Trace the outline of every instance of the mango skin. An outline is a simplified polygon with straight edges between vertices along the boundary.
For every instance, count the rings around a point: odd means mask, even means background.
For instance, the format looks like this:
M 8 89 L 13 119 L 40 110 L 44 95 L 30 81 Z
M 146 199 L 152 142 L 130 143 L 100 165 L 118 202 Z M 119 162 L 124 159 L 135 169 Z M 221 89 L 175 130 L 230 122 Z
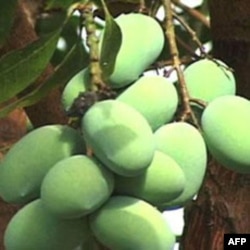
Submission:
M 165 154 L 161 152 L 156 150 L 154 157 L 150 165 L 146 171 L 142 174 L 138 176 L 134 177 L 128 177 L 116 176 L 115 181 L 115 192 L 116 194 L 133 196 L 146 201 L 154 205 L 158 205 L 172 200 L 180 195 L 184 189 L 186 182 L 184 173 L 180 166 L 172 158 Z
M 162 205 L 163 208 L 170 209 L 174 207 L 179 207 L 183 206 L 195 196 L 198 192 L 200 188 L 203 181 L 206 169 L 207 163 L 207 152 L 205 143 L 203 138 L 200 132 L 193 126 L 187 123 L 183 122 L 173 122 L 175 123 L 170 123 L 161 127 L 155 132 L 156 148 L 160 151 L 168 155 L 174 159 L 179 165 L 182 169 L 184 173 L 186 180 L 186 184 L 183 192 L 176 198 Z
M 200 99 L 204 101 L 209 102 L 216 98 L 220 96 L 229 95 L 235 95 L 236 91 L 236 84 L 234 76 L 232 72 L 226 68 L 229 68 L 225 63 L 217 59 L 216 58 L 216 62 L 208 59 L 202 59 L 193 63 L 187 67 L 184 71 L 184 76 L 187 88 L 189 95 L 193 98 Z
M 160 76 L 142 76 L 122 93 L 116 99 L 130 105 L 142 114 L 146 118 L 152 129 L 154 131 L 164 124 L 171 121 L 177 109 L 178 101 L 178 96 L 177 91 L 175 87 L 167 78 Z
M 116 23 L 117 23 L 121 30 L 122 36 L 122 40 L 120 49 L 117 55 L 114 70 L 110 77 L 109 76 L 108 83 L 114 88 L 120 88 L 125 86 L 131 83 L 137 79 L 158 57 L 163 49 L 164 43 L 164 34 L 162 29 L 160 25 L 156 20 L 149 16 L 138 13 L 131 13 L 127 14 L 122 14 L 115 19 Z M 101 41 L 103 34 L 101 34 Z
M 83 139 L 79 132 L 65 125 L 46 125 L 36 129 L 27 134 L 22 138 L 9 150 L 4 159 L 0 169 L 0 195 L 6 202 L 19 204 L 26 203 L 40 196 L 40 188 L 42 181 L 46 174 L 53 165 L 60 160 L 75 154 L 83 153 L 86 151 Z
M 109 197 L 113 191 L 114 183 L 113 173 L 99 164 L 92 158 L 82 155 L 75 155 L 60 161 L 53 166 L 47 174 L 44 179 L 41 186 L 41 199 L 45 207 L 56 216 L 63 218 L 77 218 L 90 213 L 102 205 Z
M 76 98 L 78 97 L 81 92 L 85 92 L 87 90 L 90 83 L 90 81 L 89 68 L 85 68 L 79 72 L 73 77 L 71 79 L 65 86 L 62 93 L 61 100 L 62 105 L 64 110 L 67 111 L 68 111 L 71 106 Z
M 92 149 L 97 158 L 107 167 L 117 174 L 127 176 L 135 176 L 141 173 L 149 167 L 154 155 L 155 146 L 154 137 L 151 129 L 145 118 L 140 113 L 130 106 L 117 100 L 105 100 L 95 104 L 87 111 L 82 120 L 82 130 L 86 142 Z
M 87 219 L 86 217 L 73 220 L 65 220 L 59 219 L 50 214 L 43 206 L 40 199 L 37 199 L 27 204 L 22 208 L 13 216 L 8 224 L 4 234 L 4 245 L 6 250 L 43 250 L 47 249 L 52 250 L 69 250 L 73 249 L 87 241 L 91 234 Z
M 97 211 L 90 215 L 90 227 L 96 238 L 104 245 L 110 249 L 121 250 L 129 249 L 144 250 L 172 250 L 175 243 L 175 237 L 161 213 L 148 203 L 139 199 L 127 196 L 113 196 Z
M 201 123 L 204 137 L 210 152 L 217 161 L 227 168 L 240 173 L 250 173 L 250 156 L 249 152 L 250 146 L 250 134 L 249 130 L 250 122 L 250 103 L 248 99 L 238 96 L 224 96 L 216 99 L 209 104 L 204 111 L 202 116 Z

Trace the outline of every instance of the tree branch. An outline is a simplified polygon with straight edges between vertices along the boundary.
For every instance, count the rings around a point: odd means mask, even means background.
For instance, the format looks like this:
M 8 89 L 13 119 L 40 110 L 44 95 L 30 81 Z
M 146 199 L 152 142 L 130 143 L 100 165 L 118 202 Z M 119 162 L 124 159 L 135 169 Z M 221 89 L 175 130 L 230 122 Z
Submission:
M 181 62 L 179 57 L 179 53 L 176 42 L 175 37 L 175 31 L 173 21 L 173 14 L 172 9 L 171 0 L 163 0 L 163 4 L 165 12 L 166 19 L 165 20 L 166 36 L 168 40 L 170 49 L 170 53 L 173 61 L 173 66 L 176 72 L 178 80 L 178 84 L 182 103 L 183 111 L 180 118 L 181 121 L 188 120 L 189 116 L 194 117 L 189 102 L 190 97 L 186 86 L 184 77 L 183 72 L 181 68 Z
M 202 23 L 208 28 L 210 28 L 210 23 L 206 16 L 202 14 L 202 13 L 197 10 L 193 8 L 191 8 L 182 3 L 180 0 L 172 0 L 172 1 L 175 5 L 179 7 L 185 11 L 191 16 L 195 18 Z

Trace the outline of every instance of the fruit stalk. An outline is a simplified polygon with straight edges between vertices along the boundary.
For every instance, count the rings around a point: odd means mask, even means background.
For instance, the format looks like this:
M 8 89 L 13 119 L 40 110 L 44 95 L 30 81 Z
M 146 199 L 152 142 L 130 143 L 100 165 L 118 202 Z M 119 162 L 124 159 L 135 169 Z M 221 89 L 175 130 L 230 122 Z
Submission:
M 205 26 L 208 28 L 210 28 L 210 22 L 207 18 L 202 12 L 197 10 L 198 9 L 188 7 L 187 5 L 183 3 L 179 0 L 172 0 L 173 3 L 180 8 L 186 12 L 192 17 L 193 17 L 199 21 Z
M 190 35 L 192 39 L 197 45 L 200 51 L 201 55 L 201 56 L 205 56 L 206 54 L 204 47 L 202 43 L 197 36 L 195 31 L 186 23 L 184 19 L 180 17 L 176 14 L 174 12 L 173 16 L 183 27 Z
M 91 80 L 90 89 L 95 91 L 96 90 L 102 88 L 104 85 L 102 78 L 102 71 L 100 65 L 99 51 L 98 46 L 99 40 L 95 33 L 96 29 L 96 28 L 93 15 L 93 10 L 92 12 L 93 7 L 90 3 L 85 9 L 82 14 L 84 18 L 85 22 L 85 26 L 87 35 L 87 44 L 89 48 L 90 52 L 90 70 Z
M 140 13 L 147 13 L 147 8 L 145 2 L 145 0 L 140 0 L 139 14 Z
M 171 0 L 162 0 L 162 1 L 164 8 L 166 18 L 165 19 L 165 33 L 169 43 L 170 52 L 173 62 L 173 68 L 175 69 L 177 76 L 178 80 L 177 82 L 179 89 L 181 97 L 183 109 L 183 111 L 180 117 L 180 120 L 183 121 L 187 120 L 190 116 L 196 126 L 199 128 L 199 125 L 197 120 L 191 108 L 189 103 L 190 97 L 186 86 L 184 77 L 183 72 L 181 68 L 181 62 L 179 57 L 179 53 L 175 38 L 175 31 L 173 21 L 173 15 L 172 11 Z

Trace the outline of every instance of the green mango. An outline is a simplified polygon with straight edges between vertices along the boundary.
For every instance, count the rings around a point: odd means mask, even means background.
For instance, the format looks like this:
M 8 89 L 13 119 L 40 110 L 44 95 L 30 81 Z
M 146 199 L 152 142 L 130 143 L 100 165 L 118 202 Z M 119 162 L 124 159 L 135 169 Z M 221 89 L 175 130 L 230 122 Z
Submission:
M 171 121 L 177 109 L 178 101 L 178 96 L 177 91 L 175 87 L 167 78 L 160 76 L 143 76 L 140 78 L 117 97 L 117 100 L 121 101 L 130 105 L 137 110 L 146 118 L 152 129 L 154 131 L 162 125 Z
M 175 237 L 168 224 L 161 213 L 148 203 L 139 199 L 127 196 L 113 196 L 97 211 L 90 215 L 90 227 L 96 238 L 109 249 L 122 250 L 134 249 L 139 250 L 172 250 L 175 243 Z
M 114 184 L 113 173 L 99 164 L 92 158 L 82 155 L 75 155 L 62 160 L 55 164 L 46 175 L 41 186 L 41 199 L 45 207 L 56 216 L 63 218 L 77 218 L 90 213 L 99 207 L 108 199 L 112 192 Z
M 85 153 L 86 151 L 84 141 L 80 133 L 74 129 L 65 125 L 46 125 L 33 130 L 20 139 L 17 143 L 13 145 L 4 158 L 0 171 L 0 195 L 6 202 L 15 203 L 25 203 L 39 197 L 41 184 L 44 177 L 51 167 L 60 160 L 75 154 Z
M 208 105 L 205 109 L 202 116 L 201 121 L 202 128 L 204 137 L 210 152 L 215 159 L 224 166 L 234 171 L 241 173 L 250 173 L 250 156 L 249 152 L 250 146 L 250 134 L 249 130 L 250 124 L 250 103 L 248 99 L 238 96 L 223 96 L 217 98 Z
M 146 171 L 142 174 L 138 176 L 134 177 L 129 177 L 115 176 L 115 192 L 116 194 L 133 196 L 146 201 L 154 205 L 158 205 L 172 200 L 180 195 L 184 189 L 186 183 L 184 173 L 180 166 L 172 158 L 165 154 L 161 152 L 156 150 L 154 157 L 150 165 Z
M 122 34 L 122 38 L 121 45 L 116 58 L 114 70 L 110 77 L 109 76 L 108 83 L 114 88 L 120 88 L 126 86 L 134 81 L 157 59 L 161 52 L 163 48 L 165 40 L 163 30 L 158 22 L 153 18 L 149 16 L 143 14 L 137 13 L 130 13 L 128 14 L 122 14 L 115 18 L 116 22 L 120 28 Z M 102 44 L 103 32 L 100 38 L 100 48 Z
M 185 185 L 184 190 L 178 197 L 162 205 L 162 207 L 167 209 L 175 207 L 183 206 L 195 196 L 198 192 L 200 188 L 203 181 L 206 169 L 207 163 L 207 152 L 205 143 L 203 138 L 200 132 L 193 126 L 187 123 L 183 122 L 173 122 L 175 123 L 170 123 L 161 127 L 155 132 L 156 148 L 160 151 L 168 155 L 174 159 L 179 165 L 182 169 L 184 173 L 186 181 Z
M 4 245 L 6 250 L 71 250 L 79 246 L 88 240 L 91 236 L 91 232 L 86 217 L 72 220 L 65 220 L 59 219 L 47 211 L 43 206 L 40 199 L 37 199 L 27 204 L 16 213 L 11 219 L 8 224 L 4 234 Z
M 69 110 L 74 101 L 79 95 L 80 93 L 84 93 L 87 89 L 90 84 L 90 79 L 89 70 L 87 67 L 79 72 L 73 77 L 71 79 L 65 86 L 62 93 L 61 100 L 62 105 L 64 110 L 67 111 Z
M 121 175 L 128 176 L 135 176 L 141 173 L 148 168 L 154 156 L 155 146 L 154 137 L 151 129 L 145 118 L 140 113 L 130 106 L 117 100 L 105 100 L 95 104 L 87 111 L 82 120 L 82 131 L 87 144 L 92 148 L 93 152 L 100 161 L 114 172 Z
M 200 99 L 204 101 L 209 102 L 216 98 L 220 96 L 229 95 L 235 95 L 236 89 L 236 84 L 234 76 L 232 72 L 225 63 L 217 59 L 212 60 L 206 59 L 202 59 L 193 63 L 187 67 L 184 71 L 184 76 L 188 92 L 191 98 Z

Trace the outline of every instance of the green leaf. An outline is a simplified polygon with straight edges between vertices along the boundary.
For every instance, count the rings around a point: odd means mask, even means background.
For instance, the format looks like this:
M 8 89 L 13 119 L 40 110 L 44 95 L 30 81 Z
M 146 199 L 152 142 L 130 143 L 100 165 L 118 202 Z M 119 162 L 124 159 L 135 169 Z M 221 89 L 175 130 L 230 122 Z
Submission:
M 14 109 L 23 107 L 30 106 L 36 103 L 44 97 L 54 88 L 59 86 L 59 85 L 63 86 L 77 73 L 84 68 L 88 66 L 89 62 L 89 56 L 86 51 L 81 42 L 79 41 L 70 51 L 67 56 L 64 60 L 57 68 L 55 72 L 52 76 L 48 78 L 46 82 L 33 90 L 33 91 L 19 99 L 1 109 L 0 110 L 0 118 L 5 116 Z
M 10 32 L 11 28 L 13 24 L 15 11 L 18 1 L 16 0 L 7 0 L 9 1 L 4 0 L 0 0 L 0 7 L 1 5 L 0 12 L 0 47 L 3 45 Z
M 101 49 L 100 62 L 103 73 L 104 79 L 108 78 L 112 73 L 113 73 L 116 59 L 118 53 L 121 45 L 122 39 L 122 34 L 120 28 L 113 18 L 110 14 L 104 1 L 105 0 L 102 0 L 103 7 L 105 14 L 105 26 L 102 43 Z
M 0 103 L 9 99 L 13 97 L 17 94 L 23 90 L 33 82 L 42 72 L 48 64 L 53 54 L 57 44 L 58 39 L 60 34 L 61 28 L 60 28 L 48 36 L 43 37 L 21 49 L 9 53 L 0 59 Z

